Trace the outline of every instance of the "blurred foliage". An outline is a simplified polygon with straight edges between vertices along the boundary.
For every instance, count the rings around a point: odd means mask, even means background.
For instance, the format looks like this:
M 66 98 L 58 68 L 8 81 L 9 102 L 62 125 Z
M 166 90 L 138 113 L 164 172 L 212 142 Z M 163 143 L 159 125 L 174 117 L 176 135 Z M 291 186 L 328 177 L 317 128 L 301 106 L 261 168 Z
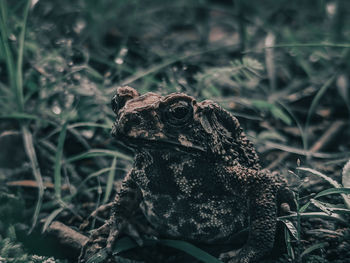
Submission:
M 110 201 L 120 180 L 131 165 L 131 158 L 109 137 L 114 115 L 108 104 L 117 86 L 130 84 L 141 93 L 153 91 L 163 94 L 179 91 L 183 91 L 200 99 L 213 99 L 237 115 L 249 135 L 264 155 L 268 155 L 272 150 L 264 144 L 277 141 L 283 149 L 308 151 L 326 125 L 337 118 L 348 122 L 350 109 L 349 78 L 350 66 L 350 19 L 350 2 L 345 0 L 276 1 L 208 0 L 135 0 L 19 1 L 1 0 L 0 5 L 0 163 L 0 196 L 1 236 L 7 236 L 6 227 L 19 221 L 38 232 L 56 218 L 73 226 L 79 226 L 89 213 L 101 204 Z M 341 165 L 348 159 L 350 146 L 344 135 L 330 150 L 333 161 Z M 289 162 L 281 166 L 282 174 L 295 167 L 295 162 Z M 12 247 L 14 240 L 3 238 L 0 247 Z M 306 154 L 297 157 L 312 166 Z M 96 226 L 104 220 L 97 218 Z

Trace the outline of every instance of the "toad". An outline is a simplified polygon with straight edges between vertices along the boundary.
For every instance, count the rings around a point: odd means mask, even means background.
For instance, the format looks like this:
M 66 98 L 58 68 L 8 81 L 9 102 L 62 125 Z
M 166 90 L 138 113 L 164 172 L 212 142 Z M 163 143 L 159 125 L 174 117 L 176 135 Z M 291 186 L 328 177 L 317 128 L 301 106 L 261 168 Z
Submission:
M 112 108 L 116 115 L 116 120 L 111 134 L 120 142 L 134 150 L 135 156 L 133 167 L 125 177 L 122 188 L 115 198 L 113 205 L 111 219 L 95 233 L 95 237 L 104 231 L 109 231 L 106 247 L 110 249 L 116 238 L 126 234 L 142 245 L 142 236 L 147 235 L 161 238 L 185 240 L 189 242 L 230 246 L 241 230 L 248 229 L 248 238 L 242 247 L 229 250 L 221 255 L 222 261 L 232 263 L 236 262 L 245 263 L 256 262 L 272 249 L 274 243 L 277 219 L 281 206 L 292 201 L 292 194 L 278 174 L 261 168 L 258 157 L 252 143 L 248 140 L 237 119 L 230 113 L 212 101 L 206 100 L 199 102 L 194 98 L 183 93 L 174 93 L 164 96 L 151 92 L 141 95 L 132 87 L 120 87 L 112 100 Z M 143 220 L 136 220 L 136 213 L 142 214 Z

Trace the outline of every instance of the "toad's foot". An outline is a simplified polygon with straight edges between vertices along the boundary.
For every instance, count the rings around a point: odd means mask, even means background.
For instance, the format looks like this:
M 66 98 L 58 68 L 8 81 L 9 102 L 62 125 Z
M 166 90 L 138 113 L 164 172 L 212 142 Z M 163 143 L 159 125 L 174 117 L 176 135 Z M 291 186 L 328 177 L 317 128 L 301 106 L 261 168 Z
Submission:
M 142 237 L 146 235 L 157 238 L 157 233 L 151 228 L 142 224 L 141 224 L 136 221 L 131 222 L 127 220 L 122 220 L 121 222 L 117 223 L 112 223 L 112 225 L 110 225 L 109 235 L 107 239 L 107 242 L 106 247 L 108 252 L 112 254 L 113 246 L 114 244 L 117 239 L 123 236 L 128 236 L 134 240 L 138 246 L 142 246 L 144 245 L 144 241 Z

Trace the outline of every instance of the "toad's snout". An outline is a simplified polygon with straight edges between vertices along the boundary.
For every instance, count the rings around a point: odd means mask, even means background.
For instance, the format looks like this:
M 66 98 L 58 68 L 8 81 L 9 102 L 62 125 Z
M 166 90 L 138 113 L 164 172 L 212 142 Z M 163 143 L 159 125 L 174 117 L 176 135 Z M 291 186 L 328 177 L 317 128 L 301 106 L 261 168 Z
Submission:
M 117 121 L 116 126 L 116 130 L 117 134 L 122 134 L 128 136 L 135 137 L 137 137 L 135 133 L 133 136 L 131 136 L 133 130 L 142 130 L 143 124 L 141 115 L 137 113 L 133 113 L 127 112 L 129 113 L 122 113 L 122 114 L 119 120 Z

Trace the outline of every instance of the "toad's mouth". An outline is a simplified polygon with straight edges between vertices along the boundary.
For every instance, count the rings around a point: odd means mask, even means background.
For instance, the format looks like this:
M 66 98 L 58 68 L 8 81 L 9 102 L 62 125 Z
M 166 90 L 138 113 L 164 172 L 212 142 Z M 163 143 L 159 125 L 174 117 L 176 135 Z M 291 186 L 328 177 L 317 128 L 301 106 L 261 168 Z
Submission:
M 144 149 L 155 150 L 171 149 L 174 150 L 187 153 L 194 154 L 204 153 L 207 152 L 205 148 L 200 146 L 192 145 L 184 145 L 179 142 L 166 139 L 157 139 L 137 138 L 131 137 L 120 134 L 111 133 L 115 137 L 119 144 L 132 150 Z

